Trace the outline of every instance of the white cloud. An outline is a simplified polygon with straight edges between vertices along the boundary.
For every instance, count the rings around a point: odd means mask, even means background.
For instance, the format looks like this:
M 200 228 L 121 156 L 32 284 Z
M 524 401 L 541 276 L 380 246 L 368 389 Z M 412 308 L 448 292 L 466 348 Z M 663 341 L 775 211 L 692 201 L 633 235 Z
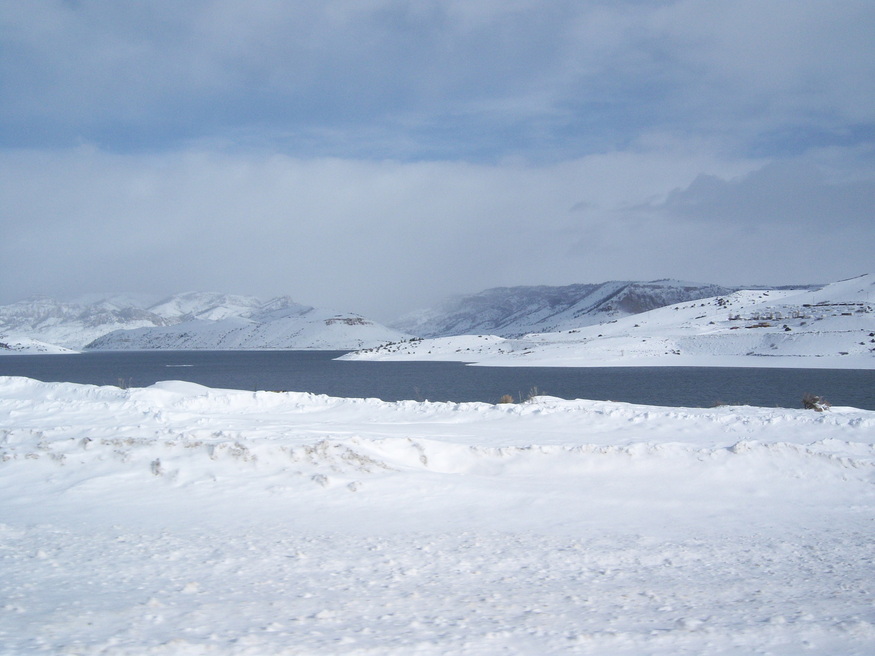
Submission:
M 803 160 L 769 164 L 740 176 L 699 175 L 690 184 L 674 190 L 661 199 L 628 208 L 599 213 L 603 235 L 599 249 L 617 252 L 617 239 L 638 256 L 628 264 L 652 271 L 660 268 L 669 277 L 691 277 L 730 284 L 826 282 L 870 271 L 871 254 L 875 248 L 875 226 L 872 213 L 875 206 L 875 175 L 870 168 L 868 177 L 833 181 L 822 170 Z M 586 240 L 582 240 L 575 248 L 585 252 Z
M 821 0 L 597 2 L 514 0 L 306 0 L 302 2 L 207 0 L 120 3 L 107 0 L 0 2 L 0 211 L 3 264 L 21 276 L 0 280 L 0 297 L 8 301 L 33 292 L 209 289 L 266 295 L 290 292 L 304 302 L 378 314 L 383 318 L 448 294 L 496 285 L 577 282 L 672 276 L 718 282 L 830 280 L 866 270 L 873 231 L 867 211 L 875 165 L 875 49 L 871 48 L 875 3 L 859 0 L 831 4 Z M 816 228 L 824 219 L 832 223 L 827 240 Z
M 806 279 L 829 280 L 867 268 L 873 232 L 866 215 L 873 182 L 803 184 L 791 167 L 767 167 L 738 179 L 756 163 L 723 161 L 702 151 L 649 151 L 608 154 L 544 166 L 322 159 L 302 160 L 280 155 L 238 155 L 204 151 L 146 155 L 113 155 L 88 147 L 60 153 L 18 152 L 0 156 L 0 217 L 5 228 L 0 257 L 16 275 L 0 281 L 0 294 L 7 303 L 30 293 L 58 294 L 89 290 L 174 292 L 183 289 L 208 289 L 265 295 L 290 294 L 302 302 L 362 312 L 387 319 L 450 294 L 509 284 L 558 284 L 620 278 L 684 277 L 717 282 L 786 282 L 787 234 L 793 234 L 793 247 L 830 254 L 835 260 L 808 265 Z M 817 211 L 853 207 L 844 220 L 828 219 L 822 230 Z M 792 209 L 778 216 L 772 212 L 783 204 Z M 808 207 L 808 213 L 796 217 L 791 210 Z M 768 266 L 757 258 L 769 251 Z M 697 178 L 703 169 L 715 177 Z
M 750 174 L 731 180 L 725 180 L 715 176 L 701 175 L 687 188 L 675 191 L 662 203 L 652 209 L 679 219 L 750 225 L 776 224 L 788 229 L 818 229 L 832 232 L 841 228 L 860 231 L 861 235 L 871 229 L 875 204 L 875 178 L 845 182 L 830 182 L 816 166 L 803 162 L 782 162 L 770 164 Z
M 138 4 L 95 1 L 24 3 L 0 0 L 1 71 L 6 98 L 0 110 L 4 140 L 19 147 L 43 143 L 69 146 L 81 137 L 113 150 L 179 148 L 197 139 L 246 138 L 265 145 L 274 142 L 284 153 L 367 157 L 366 148 L 377 148 L 376 158 L 388 154 L 375 143 L 385 139 L 404 158 L 495 159 L 508 155 L 559 160 L 626 146 L 651 131 L 705 138 L 719 134 L 740 153 L 802 147 L 812 134 L 827 140 L 856 125 L 872 125 L 871 108 L 875 102 L 875 56 L 870 36 L 875 25 L 875 4 L 863 1 L 691 2 L 536 2 L 350 1 L 298 2 L 208 0 Z M 371 135 L 362 145 L 357 137 L 362 131 Z

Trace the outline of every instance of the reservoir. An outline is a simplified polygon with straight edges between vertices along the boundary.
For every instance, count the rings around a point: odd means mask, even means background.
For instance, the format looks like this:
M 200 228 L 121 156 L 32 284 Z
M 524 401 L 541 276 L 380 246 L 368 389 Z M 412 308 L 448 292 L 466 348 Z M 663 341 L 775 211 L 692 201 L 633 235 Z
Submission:
M 522 400 L 532 394 L 544 394 L 569 399 L 593 399 L 668 406 L 709 407 L 722 404 L 801 408 L 804 393 L 819 395 L 834 405 L 875 410 L 875 370 L 764 368 L 660 367 L 579 368 L 547 367 L 483 367 L 454 362 L 374 362 L 334 360 L 344 351 L 111 351 L 50 355 L 0 355 L 0 375 L 24 376 L 47 382 L 69 382 L 127 387 L 144 387 L 162 380 L 184 380 L 216 388 L 308 392 L 342 397 L 377 398 L 387 401 L 406 400 L 497 402 L 504 394 Z

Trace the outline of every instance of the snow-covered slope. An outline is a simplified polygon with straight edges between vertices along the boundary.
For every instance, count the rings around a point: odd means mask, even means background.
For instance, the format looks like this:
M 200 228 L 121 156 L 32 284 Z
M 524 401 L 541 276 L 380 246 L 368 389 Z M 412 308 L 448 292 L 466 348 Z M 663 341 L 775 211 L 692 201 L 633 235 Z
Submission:
M 113 330 L 149 326 L 166 325 L 168 318 L 151 312 L 148 308 L 155 300 L 133 295 L 92 295 L 69 301 L 59 301 L 47 298 L 35 298 L 0 307 L 0 332 L 13 340 L 34 340 L 79 351 L 87 343 Z
M 292 304 L 285 307 L 273 307 L 253 313 L 248 317 L 235 316 L 218 320 L 195 319 L 171 326 L 115 331 L 95 340 L 85 347 L 90 350 L 149 350 L 153 349 L 186 350 L 202 349 L 211 350 L 234 349 L 313 349 L 336 350 L 365 348 L 409 337 L 404 334 L 353 314 L 339 314 Z
M 588 366 L 649 366 L 653 365 L 875 368 L 875 275 L 866 275 L 814 289 L 792 290 L 748 290 L 669 306 L 599 324 L 551 333 L 530 334 L 516 340 L 493 336 L 465 336 L 403 342 L 344 356 L 348 359 L 416 359 L 457 360 L 493 365 Z
M 638 313 L 676 303 L 731 293 L 737 289 L 715 285 L 685 282 L 674 280 L 660 280 L 647 282 L 612 281 L 600 284 L 579 284 L 553 287 L 549 286 L 505 287 L 490 289 L 476 294 L 452 298 L 435 308 L 412 313 L 391 324 L 395 328 L 419 337 L 439 337 L 468 334 L 492 334 L 505 337 L 517 337 L 534 332 L 554 332 L 593 324 Z
M 75 351 L 52 344 L 42 342 L 28 338 L 12 338 L 0 333 L 0 354 L 42 354 L 65 353 L 74 353 Z
M 173 323 L 197 319 L 206 320 L 219 320 L 231 317 L 246 316 L 250 313 L 257 311 L 264 305 L 263 301 L 255 297 L 206 292 L 186 292 L 169 297 L 149 307 L 149 311 L 162 317 Z
M 285 393 L 214 390 L 188 383 L 165 382 L 140 390 L 0 378 L 0 562 L 2 566 L 1 652 L 10 654 L 278 656 L 282 655 L 609 654 L 808 654 L 814 656 L 875 653 L 875 607 L 872 541 L 875 518 L 875 412 L 838 407 L 826 412 L 744 407 L 684 409 L 538 397 L 524 404 L 386 402 Z
M 254 297 L 189 291 L 159 301 L 131 295 L 87 296 L 68 302 L 45 299 L 34 299 L 0 307 L 0 340 L 10 346 L 0 352 L 21 352 L 40 352 L 51 352 L 59 346 L 69 349 L 253 349 L 290 348 L 313 349 L 356 349 L 404 338 L 405 334 L 382 326 L 357 315 L 339 314 L 298 304 L 288 297 L 278 297 L 266 302 Z

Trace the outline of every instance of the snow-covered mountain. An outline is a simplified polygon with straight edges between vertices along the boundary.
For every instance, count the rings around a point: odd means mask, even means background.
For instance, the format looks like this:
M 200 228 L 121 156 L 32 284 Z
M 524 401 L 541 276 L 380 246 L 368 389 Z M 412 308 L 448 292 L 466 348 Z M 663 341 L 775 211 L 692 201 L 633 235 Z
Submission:
M 765 348 L 752 343 L 750 337 L 771 334 L 769 330 L 745 331 L 746 339 L 713 336 L 711 326 L 722 324 L 708 313 L 716 298 L 751 311 L 760 299 L 798 295 L 837 294 L 841 286 L 742 290 L 707 284 L 664 280 L 648 282 L 611 282 L 594 285 L 498 288 L 451 300 L 436 308 L 409 315 L 388 328 L 355 314 L 340 314 L 299 304 L 285 296 L 266 301 L 253 297 L 212 293 L 190 292 L 159 300 L 129 295 L 91 296 L 65 302 L 39 298 L 0 307 L 0 352 L 50 352 L 57 347 L 72 349 L 365 349 L 405 340 L 412 335 L 445 337 L 467 334 L 489 334 L 502 345 L 485 349 L 484 338 L 406 344 L 403 348 L 392 346 L 379 352 L 381 356 L 402 351 L 414 357 L 435 357 L 470 360 L 510 356 L 508 363 L 539 362 L 570 365 L 583 363 L 630 364 L 641 358 L 652 360 L 656 352 L 642 347 L 640 322 L 636 318 L 671 305 L 670 322 L 656 331 L 665 336 L 665 353 L 693 355 L 701 345 L 717 340 L 722 355 L 773 354 L 793 341 L 798 346 L 802 334 L 812 331 L 799 326 L 777 346 L 773 337 Z M 675 327 L 674 320 L 687 315 L 679 309 L 702 306 L 709 328 L 693 335 L 699 316 L 687 317 L 691 323 Z M 820 336 L 812 350 L 828 349 L 826 341 Z M 834 350 L 850 353 L 852 345 Z
M 674 280 L 659 280 L 648 282 L 613 281 L 599 284 L 576 284 L 564 286 L 529 286 L 492 288 L 475 294 L 451 298 L 435 308 L 409 314 L 390 325 L 394 328 L 421 337 L 439 337 L 469 334 L 490 334 L 506 337 L 516 337 L 535 332 L 553 332 L 585 326 L 642 312 L 676 303 L 732 293 L 738 289 L 709 284 L 693 283 Z
M 171 296 L 149 307 L 149 311 L 168 320 L 171 324 L 198 319 L 203 320 L 220 320 L 240 316 L 247 316 L 251 313 L 259 311 L 265 304 L 262 300 L 255 297 L 206 292 L 188 292 Z M 292 301 L 285 296 L 280 299 L 275 299 L 269 303 L 284 302 L 293 306 Z
M 59 346 L 31 339 L 26 337 L 20 338 L 10 338 L 3 336 L 0 340 L 0 354 L 40 354 L 75 353 L 75 351 Z
M 32 340 L 69 349 L 78 350 L 91 341 L 113 330 L 165 325 L 174 320 L 171 315 L 162 316 L 149 310 L 155 299 L 132 295 L 90 295 L 67 301 L 62 301 L 42 297 L 29 299 L 0 307 L 0 341 L 6 342 L 25 343 Z
M 283 307 L 273 307 L 269 304 L 245 316 L 231 316 L 217 320 L 195 319 L 169 326 L 114 331 L 95 340 L 85 347 L 89 350 L 140 350 L 163 349 L 169 350 L 276 349 L 317 349 L 328 350 L 361 349 L 409 337 L 405 334 L 391 329 L 354 314 L 338 314 L 294 304 Z
M 406 337 L 404 333 L 384 327 L 357 315 L 335 313 L 298 304 L 288 297 L 278 297 L 266 302 L 255 297 L 199 292 L 191 292 L 160 299 L 131 295 L 91 295 L 68 301 L 38 298 L 0 307 L 0 342 L 6 345 L 0 353 L 44 353 L 67 349 L 225 349 L 286 348 L 341 349 L 362 348 Z
M 346 359 L 451 360 L 493 365 L 584 366 L 652 366 L 656 365 L 875 368 L 875 276 L 868 274 L 815 289 L 742 290 L 729 294 L 679 303 L 593 325 L 549 333 L 533 333 L 517 339 L 489 335 L 448 337 L 407 341 L 345 356 Z

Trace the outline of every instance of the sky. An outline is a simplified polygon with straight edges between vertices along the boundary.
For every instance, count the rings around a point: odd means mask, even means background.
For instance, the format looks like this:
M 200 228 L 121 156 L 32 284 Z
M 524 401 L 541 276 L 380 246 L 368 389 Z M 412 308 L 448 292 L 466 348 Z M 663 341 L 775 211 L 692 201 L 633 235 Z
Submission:
M 875 5 L 871 0 L 358 0 L 131 0 L 0 0 L 0 304 L 38 295 L 67 299 L 84 293 L 214 291 L 263 297 L 289 295 L 298 302 L 388 321 L 456 294 L 503 286 L 673 278 L 726 285 L 824 283 L 875 271 Z

